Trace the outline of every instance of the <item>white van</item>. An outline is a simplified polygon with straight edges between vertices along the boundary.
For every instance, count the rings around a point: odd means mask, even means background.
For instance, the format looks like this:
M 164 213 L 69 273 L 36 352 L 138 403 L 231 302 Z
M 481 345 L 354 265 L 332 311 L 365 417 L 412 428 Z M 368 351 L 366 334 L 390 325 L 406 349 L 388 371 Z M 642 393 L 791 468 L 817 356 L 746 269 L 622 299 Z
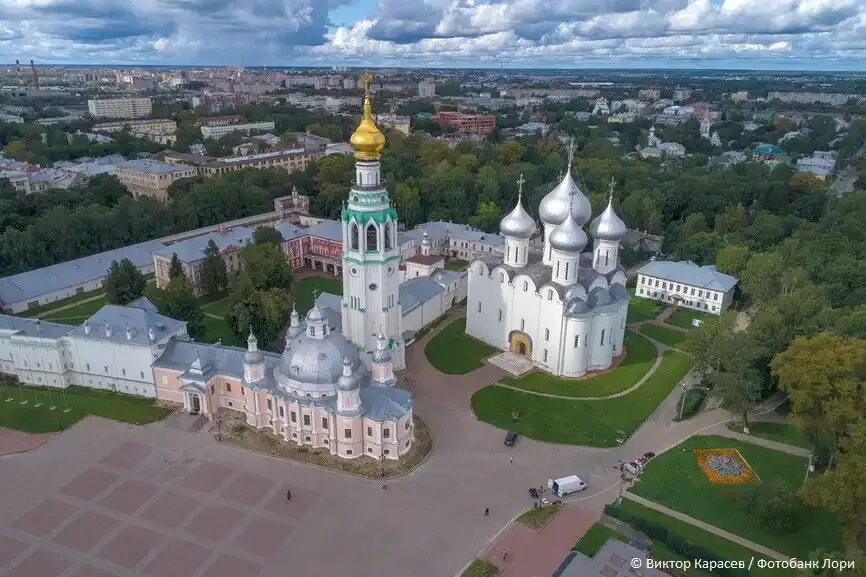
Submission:
M 587 487 L 587 483 L 582 480 L 576 475 L 571 475 L 561 478 L 548 480 L 548 489 L 553 493 L 562 498 L 571 493 L 582 491 Z

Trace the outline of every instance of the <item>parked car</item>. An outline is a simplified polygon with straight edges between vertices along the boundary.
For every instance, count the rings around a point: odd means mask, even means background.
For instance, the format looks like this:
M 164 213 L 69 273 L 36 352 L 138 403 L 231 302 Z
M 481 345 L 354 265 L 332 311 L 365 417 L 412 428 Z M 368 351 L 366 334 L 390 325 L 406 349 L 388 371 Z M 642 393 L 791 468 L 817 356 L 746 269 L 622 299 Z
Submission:
M 514 445 L 519 435 L 515 432 L 508 432 L 505 437 L 504 441 L 504 445 L 509 447 Z

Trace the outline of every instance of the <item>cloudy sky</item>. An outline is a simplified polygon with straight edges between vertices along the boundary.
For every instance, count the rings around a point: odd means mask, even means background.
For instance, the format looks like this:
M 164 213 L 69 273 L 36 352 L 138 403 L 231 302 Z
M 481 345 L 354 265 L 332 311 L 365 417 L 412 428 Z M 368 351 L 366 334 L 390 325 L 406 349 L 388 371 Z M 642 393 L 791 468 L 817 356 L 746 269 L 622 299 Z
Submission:
M 0 0 L 0 63 L 33 58 L 40 63 L 201 64 L 286 65 L 453 66 L 460 67 L 645 68 L 650 67 L 866 70 L 866 0 Z

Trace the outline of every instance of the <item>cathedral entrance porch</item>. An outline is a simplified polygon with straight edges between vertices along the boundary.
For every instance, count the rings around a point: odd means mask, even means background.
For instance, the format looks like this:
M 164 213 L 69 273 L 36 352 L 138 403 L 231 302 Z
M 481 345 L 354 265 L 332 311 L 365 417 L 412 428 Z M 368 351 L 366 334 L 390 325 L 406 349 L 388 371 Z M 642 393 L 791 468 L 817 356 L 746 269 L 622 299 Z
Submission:
M 509 350 L 513 353 L 527 358 L 531 360 L 532 358 L 532 344 L 531 339 L 527 333 L 515 330 L 510 333 L 509 338 Z

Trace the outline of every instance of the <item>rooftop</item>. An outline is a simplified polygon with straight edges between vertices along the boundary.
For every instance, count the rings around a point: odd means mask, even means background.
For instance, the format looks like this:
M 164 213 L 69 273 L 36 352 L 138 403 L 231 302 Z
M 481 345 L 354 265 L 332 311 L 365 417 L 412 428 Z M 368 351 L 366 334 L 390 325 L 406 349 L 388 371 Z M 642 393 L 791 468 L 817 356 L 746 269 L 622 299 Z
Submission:
M 172 164 L 146 159 L 137 159 L 128 161 L 119 165 L 119 168 L 154 174 L 172 174 L 182 172 L 186 172 L 194 167 L 180 164 Z
M 221 231 L 217 231 L 191 238 L 169 245 L 160 247 L 152 253 L 171 260 L 173 254 L 177 254 L 179 261 L 187 263 L 195 262 L 204 258 L 204 251 L 210 240 L 214 241 L 221 253 L 229 248 L 240 248 L 253 242 L 253 229 L 242 226 L 237 226 Z
M 693 286 L 726 292 L 734 287 L 739 282 L 737 278 L 718 271 L 714 265 L 700 266 L 691 261 L 653 261 L 638 269 L 638 273 L 653 277 L 686 284 Z

